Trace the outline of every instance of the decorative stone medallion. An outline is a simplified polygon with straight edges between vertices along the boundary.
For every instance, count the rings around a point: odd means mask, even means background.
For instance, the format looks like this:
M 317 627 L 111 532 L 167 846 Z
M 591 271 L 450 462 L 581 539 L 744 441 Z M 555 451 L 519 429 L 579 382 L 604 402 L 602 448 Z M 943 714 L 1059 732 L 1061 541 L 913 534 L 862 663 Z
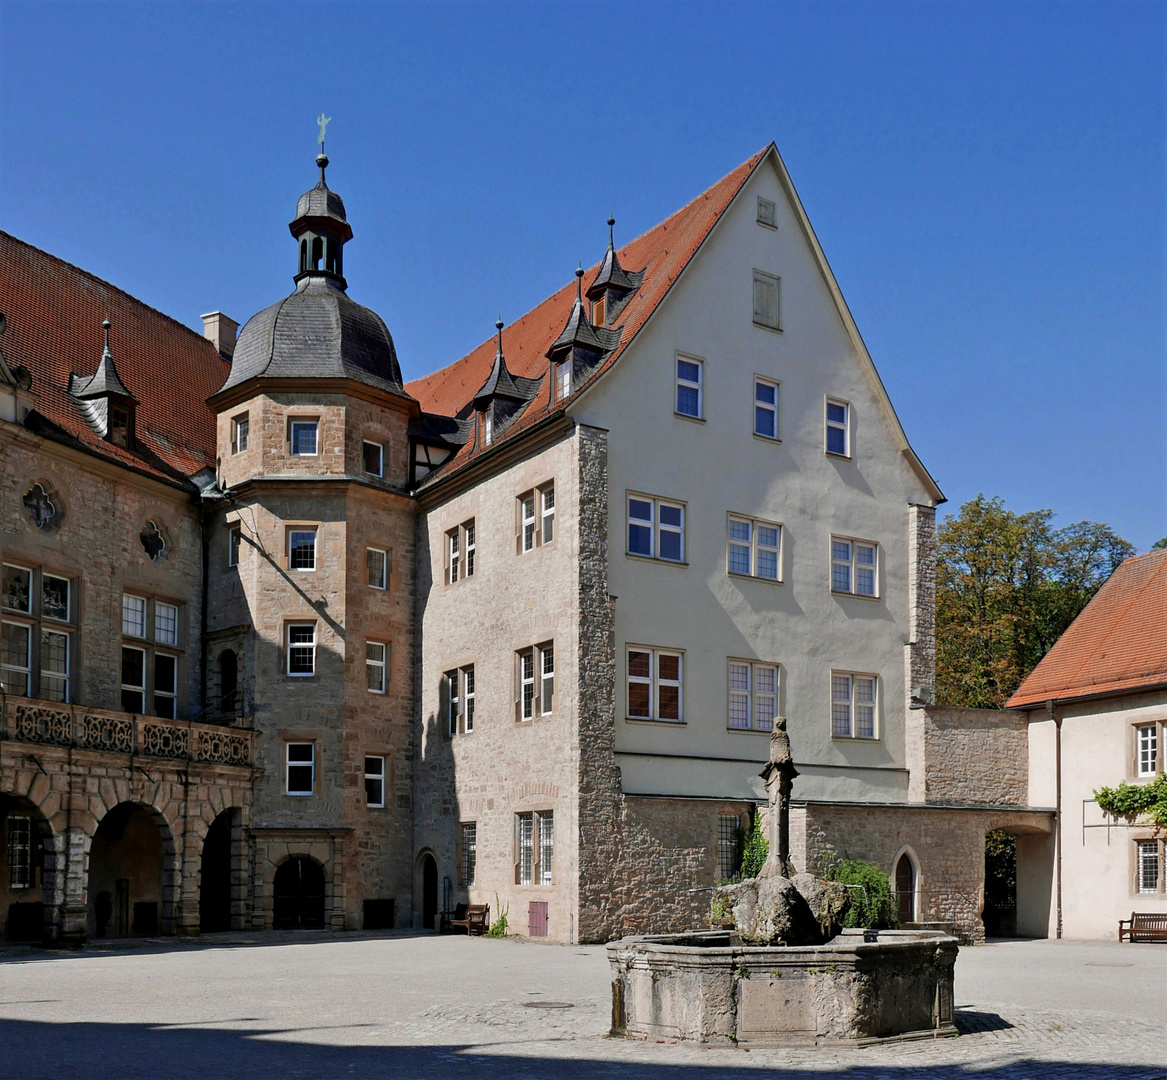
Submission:
M 148 557 L 154 562 L 161 562 L 168 558 L 170 547 L 169 539 L 164 527 L 160 527 L 154 520 L 149 520 L 143 528 L 140 534 L 140 541 Z
M 58 528 L 64 516 L 64 505 L 52 486 L 43 481 L 34 484 L 23 497 L 23 504 L 33 523 L 40 531 L 53 532 Z

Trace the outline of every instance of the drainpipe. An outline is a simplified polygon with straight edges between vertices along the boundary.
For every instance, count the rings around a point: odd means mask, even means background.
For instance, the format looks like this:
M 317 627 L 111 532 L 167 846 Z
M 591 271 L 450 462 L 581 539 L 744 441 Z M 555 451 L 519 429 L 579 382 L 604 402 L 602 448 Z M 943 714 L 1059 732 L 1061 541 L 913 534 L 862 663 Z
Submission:
M 209 577 L 210 528 L 209 517 L 206 507 L 199 503 L 202 558 L 201 577 L 200 648 L 200 708 L 202 713 L 206 713 L 208 706 L 208 661 L 207 652 Z
M 1063 823 L 1062 804 L 1062 758 L 1061 729 L 1062 719 L 1056 715 L 1056 700 L 1050 700 L 1045 703 L 1050 717 L 1055 722 L 1055 782 L 1056 786 L 1055 805 L 1055 820 L 1056 824 L 1055 843 L 1056 847 L 1055 864 L 1056 923 L 1056 937 L 1060 940 L 1063 936 L 1062 874 L 1062 827 Z

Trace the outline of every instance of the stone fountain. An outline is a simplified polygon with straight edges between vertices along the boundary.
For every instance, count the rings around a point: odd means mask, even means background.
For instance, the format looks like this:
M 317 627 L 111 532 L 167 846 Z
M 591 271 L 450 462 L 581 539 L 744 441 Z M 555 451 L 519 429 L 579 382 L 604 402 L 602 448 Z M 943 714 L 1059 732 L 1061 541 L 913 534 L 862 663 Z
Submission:
M 628 937 L 607 946 L 613 976 L 613 1035 L 635 1038 L 671 1038 L 745 1046 L 854 1045 L 887 1039 L 953 1035 L 953 971 L 958 947 L 956 939 L 935 931 L 840 929 L 849 903 L 846 886 L 794 871 L 789 858 L 789 798 L 796 773 L 783 717 L 777 719 L 770 743 L 770 757 L 762 772 L 768 795 L 769 857 L 757 877 L 714 889 L 714 906 L 732 915 L 733 929 Z

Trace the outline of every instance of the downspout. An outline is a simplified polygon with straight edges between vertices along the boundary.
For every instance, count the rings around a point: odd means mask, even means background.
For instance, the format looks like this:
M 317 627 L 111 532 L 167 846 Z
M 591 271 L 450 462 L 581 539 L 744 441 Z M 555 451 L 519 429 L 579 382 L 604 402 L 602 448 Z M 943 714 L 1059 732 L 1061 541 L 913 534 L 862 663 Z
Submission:
M 1063 830 L 1062 795 L 1062 771 L 1061 718 L 1056 715 L 1056 700 L 1050 700 L 1046 702 L 1047 711 L 1055 724 L 1055 783 L 1056 787 L 1055 800 L 1055 844 L 1056 848 L 1055 865 L 1056 938 L 1060 940 L 1063 936 L 1062 872 L 1062 834 Z
M 202 552 L 201 579 L 200 646 L 200 708 L 202 713 L 206 713 L 208 706 L 208 665 L 207 648 L 208 626 L 209 568 L 209 552 L 210 544 L 207 508 L 200 502 L 201 548 Z

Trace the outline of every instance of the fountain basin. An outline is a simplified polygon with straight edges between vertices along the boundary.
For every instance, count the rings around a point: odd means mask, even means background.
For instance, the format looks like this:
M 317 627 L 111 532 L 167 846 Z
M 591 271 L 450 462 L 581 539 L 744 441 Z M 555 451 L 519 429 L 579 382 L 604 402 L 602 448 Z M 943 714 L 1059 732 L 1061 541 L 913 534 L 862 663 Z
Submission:
M 613 977 L 613 1035 L 634 1038 L 667 1038 L 744 1046 L 862 1045 L 880 1040 L 956 1035 L 953 1018 L 953 971 L 958 948 L 956 939 L 935 930 L 879 931 L 845 930 L 823 946 L 743 946 L 733 931 L 714 931 L 627 937 L 606 946 Z

